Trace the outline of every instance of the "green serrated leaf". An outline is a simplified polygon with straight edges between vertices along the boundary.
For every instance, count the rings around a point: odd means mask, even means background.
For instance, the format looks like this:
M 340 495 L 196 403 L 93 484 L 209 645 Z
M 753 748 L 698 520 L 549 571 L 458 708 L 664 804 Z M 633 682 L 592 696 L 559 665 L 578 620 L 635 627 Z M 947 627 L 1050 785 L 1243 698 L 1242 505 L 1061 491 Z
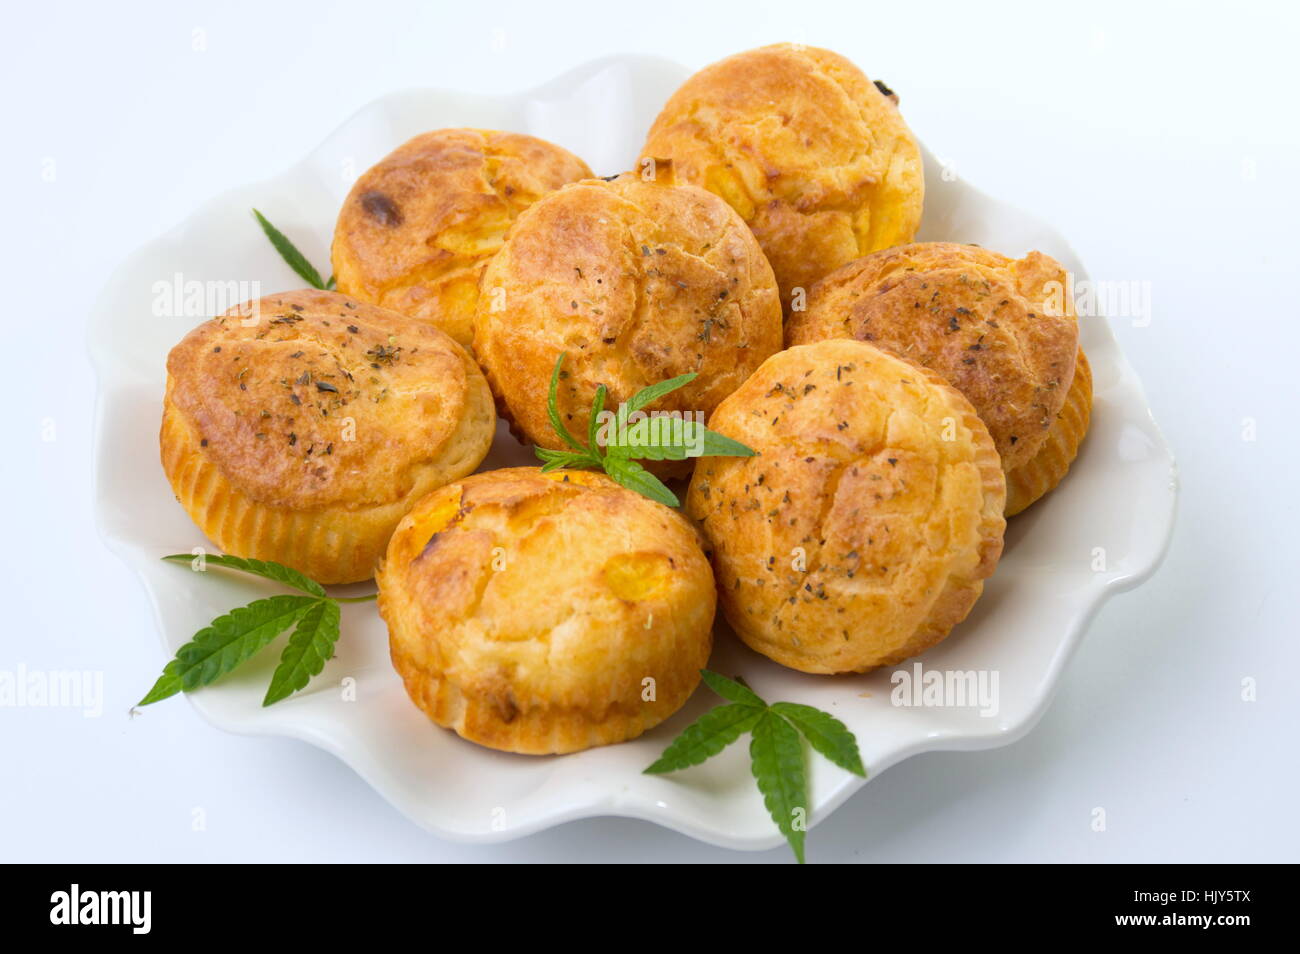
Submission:
M 674 391 L 679 389 L 692 381 L 697 377 L 696 373 L 688 373 L 642 388 L 626 402 L 626 410 L 628 414 L 640 410 L 644 410 L 648 405 Z
M 701 670 L 702 679 L 714 692 L 730 701 L 744 705 L 767 708 L 765 701 L 746 685 L 728 678 L 710 670 Z
M 567 451 L 555 451 L 534 446 L 534 451 L 537 457 L 544 462 L 540 472 L 545 473 L 564 468 L 576 468 L 599 467 L 601 462 L 587 454 Z
M 176 693 L 174 680 L 179 680 L 179 689 L 186 692 L 210 684 L 249 658 L 285 630 L 296 624 L 303 614 L 320 600 L 315 596 L 280 595 L 255 601 L 215 619 L 178 650 L 175 659 L 164 668 L 163 676 L 140 704 L 144 705 Z
M 710 710 L 681 732 L 668 746 L 657 761 L 644 770 L 644 774 L 662 774 L 699 764 L 716 754 L 751 729 L 763 715 L 764 709 L 743 705 L 724 705 Z
M 303 613 L 281 656 L 280 662 L 274 673 L 262 706 L 268 706 L 304 688 L 311 679 L 322 671 L 326 662 L 332 657 L 334 647 L 340 633 L 340 606 L 332 600 L 325 599 L 317 602 Z
M 143 706 L 151 704 L 174 695 L 182 690 L 183 684 L 178 672 L 179 663 L 174 659 L 165 666 L 162 674 L 151 689 L 137 705 Z
M 604 408 L 608 392 L 605 384 L 600 384 L 597 389 L 588 423 L 588 450 L 594 456 L 599 456 L 601 452 L 598 445 L 597 436 L 599 428 L 599 418 Z
M 643 418 L 619 429 L 614 442 L 606 448 L 608 454 L 629 458 L 656 460 L 682 460 L 699 455 L 691 453 L 692 446 L 696 444 L 699 425 L 673 416 L 662 415 Z
M 326 289 L 333 286 L 323 282 L 319 273 L 289 239 L 266 219 L 257 209 L 252 209 L 263 231 L 273 246 L 292 270 L 311 286 L 318 289 Z
M 273 580 L 318 597 L 326 597 L 326 592 L 320 584 L 298 571 L 273 561 L 265 561 L 228 555 L 212 555 L 172 554 L 160 558 L 165 561 L 193 565 L 194 561 L 201 560 L 201 565 L 205 568 L 210 565 L 238 570 Z
M 753 728 L 750 748 L 752 772 L 770 815 L 789 843 L 799 863 L 804 863 L 805 826 L 808 814 L 807 793 L 803 746 L 798 732 L 783 718 L 768 710 Z
M 810 706 L 787 702 L 777 702 L 770 705 L 770 710 L 780 714 L 798 730 L 814 749 L 835 764 L 856 775 L 865 777 L 866 773 L 854 735 L 842 722 L 827 713 Z
M 756 451 L 741 442 L 704 427 L 702 440 L 703 448 L 701 456 L 724 456 L 747 457 L 756 456 Z
M 630 459 L 613 456 L 607 456 L 600 461 L 606 473 L 618 483 L 651 499 L 670 507 L 678 507 L 680 502 L 674 493 L 656 477 L 635 461 Z
M 700 423 L 669 414 L 659 414 L 646 417 L 620 428 L 615 441 L 607 449 L 608 453 L 626 457 L 655 460 L 681 460 L 705 456 L 755 456 L 755 451 L 740 442 L 710 430 Z
M 548 415 L 553 428 L 558 436 L 566 443 L 575 450 L 584 453 L 588 453 L 588 449 L 578 442 L 566 428 L 559 412 L 557 403 L 558 393 L 558 385 L 561 374 L 562 365 L 566 355 L 562 352 L 558 357 L 553 370 L 548 393 Z

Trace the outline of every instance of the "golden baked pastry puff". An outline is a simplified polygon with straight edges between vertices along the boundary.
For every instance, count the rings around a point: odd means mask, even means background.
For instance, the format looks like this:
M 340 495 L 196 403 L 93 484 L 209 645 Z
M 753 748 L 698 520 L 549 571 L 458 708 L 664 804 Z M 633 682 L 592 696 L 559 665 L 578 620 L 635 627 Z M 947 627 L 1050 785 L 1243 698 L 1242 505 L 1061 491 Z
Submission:
M 1072 301 L 1059 306 L 1068 279 L 1061 263 L 1037 251 L 1017 260 L 975 246 L 936 242 L 907 245 L 874 253 L 840 268 L 812 287 L 806 311 L 791 313 L 786 328 L 787 342 L 798 345 L 837 336 L 867 341 L 939 373 L 969 399 L 986 424 L 1001 457 L 1008 483 L 1007 516 L 1022 510 L 1055 486 L 1066 473 L 1088 428 L 1092 380 L 1078 343 L 1078 325 Z
M 469 349 L 480 274 L 519 212 L 541 196 L 565 184 L 593 175 L 584 162 L 563 148 L 528 135 L 475 129 L 443 129 L 414 137 L 360 176 L 341 208 L 331 251 L 338 291 L 433 324 Z
M 924 188 L 921 153 L 892 96 L 878 88 L 850 61 L 831 51 L 798 45 L 780 44 L 733 55 L 694 74 L 668 101 L 652 126 L 641 154 L 642 167 L 673 181 L 704 187 L 724 198 L 752 228 L 773 267 L 787 312 L 797 288 L 806 289 L 828 272 L 866 253 L 912 240 L 921 220 Z
M 1005 483 L 1000 461 L 985 426 L 966 399 L 936 375 L 866 343 L 841 339 L 794 347 L 771 358 L 716 410 L 708 426 L 757 450 L 753 458 L 701 458 L 689 488 L 687 509 L 699 521 L 711 550 L 722 610 L 733 629 L 749 647 L 788 667 L 811 673 L 862 671 L 899 662 L 942 640 L 969 612 L 999 560 L 1003 544 Z
M 600 383 L 608 387 L 610 410 L 642 388 L 691 371 L 698 377 L 649 409 L 708 414 L 767 357 L 781 348 L 782 317 L 773 273 L 749 229 L 727 204 L 703 189 L 671 186 L 626 174 L 611 181 L 590 180 L 570 185 L 541 199 L 520 215 L 503 247 L 484 273 L 475 326 L 475 351 L 498 400 L 498 409 L 522 438 L 549 449 L 565 448 L 547 417 L 548 386 L 559 354 L 566 356 L 556 404 L 571 432 L 584 433 L 593 398 Z M 650 465 L 664 476 L 688 472 L 689 461 Z
M 711 571 L 694 529 L 680 514 L 593 472 L 516 468 L 482 473 L 448 485 L 423 499 L 397 527 L 378 575 L 380 612 L 389 626 L 392 660 L 412 699 L 435 722 L 487 747 L 527 754 L 564 753 L 634 738 L 677 711 L 693 691 L 710 654 L 716 597 Z
M 193 329 L 169 354 L 160 443 L 163 467 L 179 501 L 209 539 L 230 554 L 284 563 L 327 585 L 369 579 L 394 527 L 415 501 L 433 489 L 473 471 L 486 454 L 496 428 L 491 396 L 481 372 L 461 346 L 433 327 L 332 292 L 306 290 L 271 296 L 240 306 Z

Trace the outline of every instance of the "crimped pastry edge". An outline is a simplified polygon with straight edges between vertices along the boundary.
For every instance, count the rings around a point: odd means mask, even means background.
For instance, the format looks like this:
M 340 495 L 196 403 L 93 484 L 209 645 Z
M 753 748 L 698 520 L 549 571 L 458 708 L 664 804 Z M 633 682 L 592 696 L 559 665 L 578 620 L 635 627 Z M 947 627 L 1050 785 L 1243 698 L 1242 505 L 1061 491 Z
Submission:
M 1010 517 L 1022 512 L 1058 486 L 1069 470 L 1089 429 L 1092 403 L 1092 372 L 1084 351 L 1079 348 L 1075 369 L 1065 403 L 1048 429 L 1047 438 L 1031 460 L 1007 473 L 1007 501 L 1005 515 Z

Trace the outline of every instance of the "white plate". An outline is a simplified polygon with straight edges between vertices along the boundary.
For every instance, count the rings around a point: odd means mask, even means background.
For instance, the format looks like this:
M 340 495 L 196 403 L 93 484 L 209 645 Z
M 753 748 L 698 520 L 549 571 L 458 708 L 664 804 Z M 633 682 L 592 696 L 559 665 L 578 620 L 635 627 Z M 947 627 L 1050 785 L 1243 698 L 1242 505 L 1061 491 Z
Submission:
M 662 60 L 628 56 L 590 63 L 534 91 L 499 98 L 424 89 L 386 96 L 359 111 L 302 162 L 274 178 L 231 191 L 130 256 L 103 293 L 90 325 L 91 350 L 99 373 L 96 503 L 99 525 L 110 546 L 144 578 L 164 641 L 157 666 L 211 618 L 274 588 L 218 571 L 200 579 L 158 557 L 208 545 L 174 499 L 158 463 L 157 438 L 166 353 L 204 314 L 156 317 L 157 282 L 255 282 L 265 294 L 301 285 L 264 240 L 248 210 L 259 207 L 323 270 L 338 208 L 355 175 L 411 136 L 438 127 L 472 126 L 523 131 L 563 144 L 604 175 L 631 167 L 652 116 L 689 71 Z M 1066 481 L 1050 497 L 1010 523 L 1005 556 L 972 614 L 949 639 L 920 658 L 927 670 L 988 670 L 999 674 L 999 711 L 992 717 L 971 709 L 891 706 L 891 669 L 860 676 L 812 677 L 775 666 L 721 631 L 711 668 L 745 678 L 766 698 L 800 701 L 831 711 L 855 731 L 871 776 L 919 751 L 988 748 L 1014 741 L 1037 721 L 1086 626 L 1106 596 L 1139 584 L 1159 564 L 1171 532 L 1177 491 L 1173 460 L 1149 413 L 1139 383 L 1103 319 L 1082 322 L 1082 341 L 1094 368 L 1096 394 L 1091 433 Z M 671 720 L 636 741 L 562 757 L 523 757 L 485 750 L 435 726 L 409 702 L 389 662 L 386 631 L 371 604 L 345 606 L 337 656 L 305 691 L 267 709 L 259 705 L 278 653 L 269 651 L 221 683 L 188 697 L 210 723 L 233 732 L 298 737 L 335 753 L 417 824 L 446 838 L 498 842 L 586 816 L 619 815 L 646 819 L 718 845 L 743 849 L 769 848 L 781 842 L 751 779 L 743 743 L 697 768 L 662 778 L 640 774 L 682 728 L 718 701 L 704 688 Z M 1064 239 L 1050 226 L 944 176 L 927 152 L 927 202 L 921 238 L 974 242 L 1015 256 L 1035 248 L 1056 256 L 1082 281 L 1087 275 Z M 811 758 L 812 822 L 823 819 L 864 783 L 818 757 Z M 534 461 L 503 429 L 484 468 Z M 139 673 L 142 694 L 157 673 Z M 355 702 L 339 687 L 355 679 Z

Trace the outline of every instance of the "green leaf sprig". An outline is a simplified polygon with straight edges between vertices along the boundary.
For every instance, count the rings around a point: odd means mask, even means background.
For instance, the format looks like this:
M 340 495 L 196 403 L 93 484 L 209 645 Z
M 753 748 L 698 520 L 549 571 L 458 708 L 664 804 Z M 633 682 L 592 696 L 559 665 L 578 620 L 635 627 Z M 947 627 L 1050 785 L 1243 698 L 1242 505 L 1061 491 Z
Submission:
M 278 582 L 299 591 L 303 595 L 287 594 L 259 599 L 215 619 L 178 650 L 175 657 L 165 667 L 157 682 L 137 705 L 143 706 L 211 684 L 256 654 L 284 631 L 293 628 L 262 704 L 268 706 L 305 687 L 331 657 L 340 632 L 340 604 L 374 600 L 377 594 L 359 597 L 330 597 L 320 584 L 296 570 L 278 563 L 225 555 L 174 554 L 162 558 L 166 561 L 185 564 L 200 559 L 203 564 L 237 570 Z
M 653 764 L 644 770 L 644 774 L 664 774 L 697 765 L 717 754 L 746 732 L 751 733 L 751 769 L 768 811 L 790 845 L 799 863 L 803 863 L 808 805 L 803 740 L 836 765 L 860 777 L 866 776 L 854 734 L 842 723 L 827 713 L 810 706 L 786 702 L 767 703 L 746 685 L 702 669 L 704 683 L 729 702 L 706 713 L 680 733 Z
M 558 410 L 557 397 L 565 354 L 561 352 L 554 367 L 548 394 L 548 414 L 553 430 L 571 450 L 557 450 L 535 447 L 535 454 L 543 462 L 542 473 L 562 468 L 599 468 L 621 485 L 671 507 L 679 507 L 680 501 L 672 491 L 638 462 L 638 458 L 652 461 L 681 460 L 701 456 L 755 456 L 755 451 L 740 442 L 711 430 L 698 422 L 668 416 L 656 418 L 644 416 L 630 423 L 631 416 L 663 397 L 691 382 L 698 375 L 687 373 L 641 389 L 619 408 L 615 415 L 613 436 L 602 449 L 597 439 L 600 418 L 609 394 L 604 384 L 597 388 L 588 422 L 587 444 L 583 444 L 568 431 Z
M 335 278 L 332 274 L 328 280 L 323 281 L 318 271 L 285 235 L 278 229 L 257 209 L 252 210 L 264 233 L 272 245 L 294 272 L 314 288 L 332 291 L 335 287 Z

